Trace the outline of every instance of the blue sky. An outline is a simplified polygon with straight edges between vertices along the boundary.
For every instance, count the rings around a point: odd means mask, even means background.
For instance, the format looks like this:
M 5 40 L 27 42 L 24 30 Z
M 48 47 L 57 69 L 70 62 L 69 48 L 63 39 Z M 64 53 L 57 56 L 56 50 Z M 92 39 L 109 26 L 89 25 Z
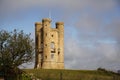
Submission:
M 63 21 L 65 24 L 65 68 L 70 69 L 97 69 L 98 67 L 102 67 L 107 69 L 116 70 L 120 69 L 120 34 L 120 1 L 118 0 L 1 0 L 0 3 L 0 29 L 4 29 L 10 31 L 14 30 L 12 29 L 24 30 L 25 33 L 32 33 L 31 37 L 34 38 L 34 23 L 37 22 L 41 22 L 42 18 L 46 18 L 49 17 L 49 11 L 51 11 L 52 27 L 55 27 L 55 22 L 59 21 Z M 33 63 L 32 65 L 26 66 L 29 67 L 33 67 Z

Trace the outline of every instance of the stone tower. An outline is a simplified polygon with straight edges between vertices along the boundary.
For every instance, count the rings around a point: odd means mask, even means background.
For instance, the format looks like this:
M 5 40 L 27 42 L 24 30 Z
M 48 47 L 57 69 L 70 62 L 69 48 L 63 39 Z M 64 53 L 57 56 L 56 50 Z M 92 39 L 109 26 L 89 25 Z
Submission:
M 42 22 L 36 22 L 35 25 L 35 40 L 36 52 L 35 67 L 35 68 L 50 69 L 64 69 L 64 23 L 62 22 L 56 22 L 56 28 L 51 28 L 51 20 L 49 18 L 46 18 L 42 19 Z

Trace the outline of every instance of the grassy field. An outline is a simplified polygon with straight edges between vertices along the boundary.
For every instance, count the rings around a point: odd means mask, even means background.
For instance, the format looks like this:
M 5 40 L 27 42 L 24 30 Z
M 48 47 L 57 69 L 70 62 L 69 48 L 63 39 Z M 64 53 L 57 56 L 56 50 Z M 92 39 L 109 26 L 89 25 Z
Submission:
M 32 76 L 41 80 L 120 80 L 120 75 L 115 74 L 110 72 L 101 71 L 93 70 L 58 70 L 44 69 L 25 69 L 25 73 L 26 71 L 29 75 L 33 75 Z

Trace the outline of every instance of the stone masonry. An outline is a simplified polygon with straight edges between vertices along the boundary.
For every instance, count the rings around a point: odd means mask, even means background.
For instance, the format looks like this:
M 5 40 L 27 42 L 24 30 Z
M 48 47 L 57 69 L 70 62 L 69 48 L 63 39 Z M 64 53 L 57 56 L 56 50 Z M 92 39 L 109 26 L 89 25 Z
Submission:
M 35 68 L 48 69 L 64 69 L 64 23 L 62 22 L 56 22 L 56 28 L 51 28 L 51 20 L 49 18 L 46 18 L 42 19 L 42 22 L 36 22 L 35 25 L 35 39 L 36 53 L 35 58 L 36 56 L 35 61 Z

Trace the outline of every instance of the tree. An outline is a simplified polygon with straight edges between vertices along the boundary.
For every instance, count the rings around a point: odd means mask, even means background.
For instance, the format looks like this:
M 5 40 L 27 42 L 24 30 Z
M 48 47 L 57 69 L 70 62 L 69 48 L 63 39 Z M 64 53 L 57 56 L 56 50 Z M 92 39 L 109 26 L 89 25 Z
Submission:
M 15 29 L 14 31 L 10 32 L 3 30 L 0 31 L 0 70 L 4 72 L 4 76 L 6 77 L 14 75 L 15 77 L 16 75 L 21 73 L 21 71 L 18 67 L 24 63 L 27 63 L 32 61 L 33 57 L 34 50 L 33 45 L 33 41 L 30 37 L 30 34 L 26 34 L 22 31 L 19 31 L 19 32 Z

